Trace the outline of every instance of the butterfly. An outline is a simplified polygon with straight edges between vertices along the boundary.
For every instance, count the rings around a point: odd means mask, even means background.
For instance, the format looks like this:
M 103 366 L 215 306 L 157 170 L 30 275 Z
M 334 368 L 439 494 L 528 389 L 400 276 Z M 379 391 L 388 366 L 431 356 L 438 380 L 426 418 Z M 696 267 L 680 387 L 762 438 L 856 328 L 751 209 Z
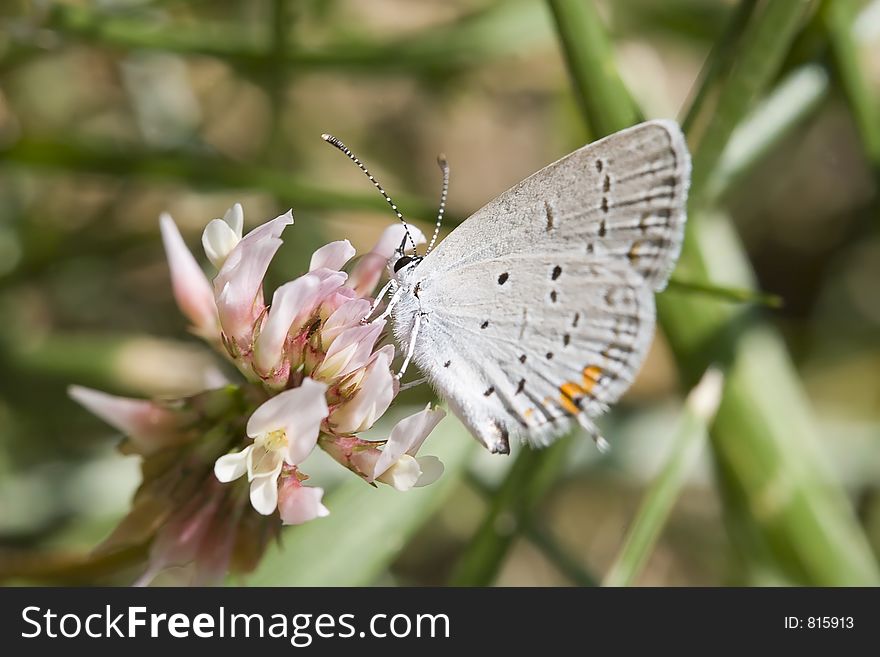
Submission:
M 593 422 L 628 389 L 643 362 L 653 337 L 656 319 L 654 294 L 665 287 L 678 258 L 683 240 L 691 165 L 685 138 L 677 124 L 663 119 L 638 124 L 582 147 L 523 180 L 474 213 L 424 256 L 406 254 L 403 243 L 389 262 L 391 296 L 384 315 L 391 315 L 394 335 L 406 354 L 402 372 L 411 360 L 466 427 L 492 453 L 509 453 L 512 437 L 542 447 L 570 430 L 574 421 L 580 423 L 602 447 L 605 443 Z M 370 179 L 397 210 L 371 175 Z

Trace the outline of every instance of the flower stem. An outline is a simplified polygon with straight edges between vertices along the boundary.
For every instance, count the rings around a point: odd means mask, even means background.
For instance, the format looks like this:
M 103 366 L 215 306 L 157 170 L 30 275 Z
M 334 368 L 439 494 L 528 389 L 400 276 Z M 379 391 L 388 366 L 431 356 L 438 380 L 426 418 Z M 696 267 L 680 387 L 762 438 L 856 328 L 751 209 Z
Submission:
M 705 442 L 709 424 L 714 416 L 721 391 L 721 375 L 719 370 L 710 369 L 689 396 L 666 463 L 649 488 L 627 534 L 623 547 L 603 580 L 603 586 L 627 586 L 633 583 L 643 568 L 671 512 L 675 502 Z M 708 403 L 702 403 L 708 397 Z
M 571 442 L 570 437 L 558 441 L 547 449 L 539 450 L 523 447 L 520 451 L 501 485 L 490 501 L 490 506 L 479 528 L 460 556 L 448 583 L 454 586 L 483 586 L 491 584 L 504 562 L 505 557 L 518 534 L 529 522 L 529 517 L 557 478 L 564 464 L 565 457 Z

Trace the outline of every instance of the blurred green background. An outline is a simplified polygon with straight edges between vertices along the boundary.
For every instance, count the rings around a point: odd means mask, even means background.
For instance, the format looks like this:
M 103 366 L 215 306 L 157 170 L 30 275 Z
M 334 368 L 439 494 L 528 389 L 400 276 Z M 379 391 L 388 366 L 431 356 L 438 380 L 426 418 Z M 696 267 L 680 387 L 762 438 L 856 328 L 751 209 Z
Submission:
M 287 532 L 256 574 L 240 583 L 584 585 L 603 581 L 646 585 L 877 584 L 880 541 L 880 109 L 880 2 L 503 0 L 34 1 L 6 0 L 0 10 L 0 573 L 19 582 L 128 583 L 132 572 L 110 566 L 77 572 L 74 564 L 122 518 L 139 477 L 137 460 L 114 451 L 120 436 L 66 398 L 65 387 L 74 382 L 137 397 L 198 391 L 219 361 L 192 336 L 174 304 L 158 230 L 158 213 L 169 210 L 197 254 L 202 227 L 238 200 L 249 228 L 292 207 L 297 217 L 269 274 L 270 288 L 306 270 L 310 252 L 327 241 L 348 238 L 362 253 L 394 218 L 355 167 L 319 139 L 321 132 L 335 133 L 367 163 L 409 218 L 429 230 L 440 188 L 435 155 L 445 153 L 452 167 L 448 230 L 496 194 L 580 144 L 646 117 L 679 117 L 687 131 L 695 166 L 688 235 L 678 281 L 760 289 L 783 299 L 779 310 L 673 286 L 659 300 L 661 330 L 638 382 L 601 425 L 614 449 L 604 457 L 581 435 L 540 453 L 519 450 L 509 459 L 484 453 L 450 420 L 426 444 L 448 463 L 443 483 L 409 494 L 373 490 L 329 462 L 309 469 L 327 490 L 332 517 Z M 727 371 L 725 401 L 703 447 L 703 427 L 681 422 L 682 396 L 711 362 Z M 622 551 L 625 536 L 659 531 L 657 543 Z M 403 393 L 395 413 L 430 399 L 428 390 Z M 654 499 L 675 502 L 668 519 Z

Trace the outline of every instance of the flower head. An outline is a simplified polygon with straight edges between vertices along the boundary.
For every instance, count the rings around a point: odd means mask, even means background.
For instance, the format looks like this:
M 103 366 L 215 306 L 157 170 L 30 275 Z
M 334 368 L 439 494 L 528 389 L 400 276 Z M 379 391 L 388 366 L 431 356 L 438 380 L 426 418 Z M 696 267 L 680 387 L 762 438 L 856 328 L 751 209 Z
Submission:
M 373 426 L 391 405 L 400 387 L 391 370 L 396 350 L 387 341 L 385 320 L 367 321 L 375 305 L 371 295 L 406 232 L 402 224 L 387 228 L 373 250 L 352 266 L 350 275 L 341 270 L 356 254 L 347 239 L 326 244 L 314 253 L 304 274 L 279 286 L 265 304 L 264 277 L 282 242 L 281 234 L 294 220 L 289 211 L 243 235 L 243 210 L 237 203 L 220 219 L 211 220 L 201 237 L 206 256 L 218 270 L 212 282 L 205 277 L 169 216 L 163 215 L 160 222 L 178 306 L 201 335 L 239 369 L 240 381 L 167 403 L 120 398 L 80 387 L 71 387 L 71 396 L 129 436 L 134 451 L 142 456 L 144 479 L 131 512 L 100 549 L 106 550 L 151 541 L 147 568 L 139 583 L 146 584 L 166 566 L 193 563 L 196 583 L 212 582 L 229 570 L 251 570 L 282 524 L 299 524 L 328 515 L 323 488 L 312 485 L 302 466 L 317 446 L 368 482 L 383 482 L 403 491 L 439 478 L 443 465 L 434 457 L 417 455 L 423 441 L 445 413 L 428 408 L 397 423 L 387 441 L 365 441 L 357 435 Z M 425 241 L 421 232 L 411 225 L 408 231 L 418 243 Z

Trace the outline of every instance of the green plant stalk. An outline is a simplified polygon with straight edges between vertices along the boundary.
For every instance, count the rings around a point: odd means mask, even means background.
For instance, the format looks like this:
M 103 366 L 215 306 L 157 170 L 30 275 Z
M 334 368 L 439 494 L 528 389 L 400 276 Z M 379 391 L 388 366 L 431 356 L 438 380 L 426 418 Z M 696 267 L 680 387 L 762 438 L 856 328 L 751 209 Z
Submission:
M 490 502 L 489 509 L 476 533 L 462 552 L 448 583 L 454 586 L 486 586 L 493 582 L 503 563 L 506 555 L 520 531 L 530 523 L 529 518 L 558 476 L 564 465 L 565 455 L 571 443 L 571 438 L 566 438 L 541 451 L 522 446 L 508 473 Z
M 816 64 L 809 64 L 794 70 L 744 119 L 733 133 L 717 164 L 708 186 L 707 195 L 710 200 L 718 199 L 741 180 L 749 171 L 818 109 L 829 93 L 829 79 L 824 69 Z
M 446 26 L 430 28 L 427 32 L 385 44 L 349 37 L 320 49 L 306 49 L 289 46 L 281 53 L 274 51 L 269 38 L 257 39 L 242 38 L 241 29 L 202 24 L 195 30 L 170 26 L 160 21 L 148 22 L 110 15 L 72 4 L 54 4 L 45 26 L 69 39 L 104 47 L 125 50 L 153 50 L 184 55 L 216 57 L 246 72 L 254 72 L 284 67 L 293 71 L 313 70 L 355 70 L 362 74 L 446 74 L 483 62 L 489 58 L 521 53 L 524 48 L 546 41 L 550 31 L 541 28 L 546 22 L 541 20 L 541 8 L 530 1 L 517 0 L 493 5 Z
M 705 187 L 733 131 L 762 91 L 766 89 L 778 71 L 798 28 L 804 20 L 812 4 L 811 0 L 786 0 L 782 2 L 764 2 L 748 23 L 739 41 L 735 57 L 728 74 L 720 88 L 717 103 L 712 107 L 713 113 L 694 148 L 690 208 L 699 208 L 704 200 Z M 698 117 L 693 117 L 693 125 L 698 125 L 703 121 Z
M 689 292 L 735 303 L 753 303 L 772 308 L 780 308 L 783 304 L 782 298 L 776 295 L 744 288 L 727 287 L 706 283 L 673 278 L 669 280 L 667 290 Z
M 284 528 L 280 543 L 270 547 L 255 572 L 244 579 L 249 586 L 364 586 L 374 584 L 377 577 L 388 568 L 409 540 L 443 503 L 458 484 L 477 446 L 475 441 L 458 421 L 451 417 L 446 419 L 434 430 L 423 451 L 436 455 L 444 462 L 445 472 L 438 481 L 427 487 L 401 492 L 384 485 L 373 488 L 352 474 L 347 481 L 327 495 L 325 503 L 331 511 L 330 516 L 299 526 Z
M 588 89 L 575 83 L 575 92 L 588 123 L 596 137 L 611 133 L 623 126 L 632 125 L 642 119 L 639 110 L 624 88 L 614 63 L 614 54 L 610 41 L 601 24 L 596 7 L 593 3 L 580 0 L 547 0 L 553 16 L 560 41 L 564 46 L 565 59 L 571 78 L 578 81 L 590 76 L 592 84 Z
M 853 34 L 853 28 L 860 3 L 850 0 L 833 0 L 824 3 L 822 7 L 822 18 L 831 48 L 835 69 L 860 135 L 863 148 L 877 175 L 880 176 L 880 103 L 868 77 L 861 64 L 858 47 Z
M 658 317 L 672 348 L 685 384 L 693 385 L 712 359 L 730 363 L 728 383 L 722 405 L 712 429 L 712 445 L 715 455 L 727 467 L 739 495 L 748 500 L 751 519 L 772 548 L 776 567 L 804 582 L 821 585 L 874 584 L 880 581 L 877 565 L 842 488 L 826 472 L 809 406 L 783 343 L 771 329 L 760 325 L 736 335 L 738 314 L 732 306 L 670 291 L 658 298 Z M 759 94 L 774 75 L 808 3 L 801 2 L 771 2 L 754 18 L 739 45 L 738 56 L 721 92 L 722 101 L 701 142 L 693 165 L 703 181 L 709 180 L 734 129 L 743 120 L 749 104 L 744 97 L 733 98 L 734 90 L 750 97 Z M 706 280 L 736 286 L 751 285 L 750 270 L 744 251 L 727 219 L 721 218 L 701 229 L 692 213 L 677 272 L 689 280 Z M 587 69 L 574 80 L 583 93 L 614 78 Z M 594 25 L 579 31 L 571 25 L 561 34 L 564 51 L 575 57 L 576 49 L 569 41 L 598 28 Z M 618 129 L 626 126 L 625 120 L 608 107 L 602 124 Z M 766 404 L 769 398 L 779 398 L 779 405 Z
M 558 541 L 551 530 L 543 525 L 532 515 L 524 515 L 523 520 L 522 534 L 539 550 L 546 559 L 575 585 L 590 587 L 599 585 L 596 578 L 582 566 L 576 558 L 562 545 Z M 468 471 L 467 482 L 488 500 L 494 499 L 496 490 L 474 474 L 472 469 Z
M 187 184 L 201 189 L 259 189 L 272 194 L 281 202 L 297 209 L 330 210 L 373 210 L 387 213 L 387 206 L 380 195 L 372 193 L 351 193 L 322 188 L 299 179 L 287 171 L 233 162 L 199 154 L 164 153 L 97 145 L 23 139 L 0 148 L 0 163 L 56 170 L 138 178 Z M 437 213 L 435 207 L 415 198 L 396 195 L 398 204 L 409 217 L 431 218 Z
M 648 559 L 670 515 L 688 474 L 693 467 L 705 443 L 708 432 L 708 425 L 714 415 L 721 384 L 721 372 L 710 369 L 689 397 L 684 409 L 665 464 L 646 492 L 639 509 L 628 531 L 622 548 L 603 580 L 603 586 L 629 586 L 636 580 Z
M 741 0 L 734 10 L 732 16 L 709 54 L 706 65 L 701 72 L 695 87 L 696 91 L 681 124 L 683 132 L 689 133 L 697 116 L 702 113 L 703 107 L 720 76 L 729 69 L 734 48 L 745 26 L 751 17 L 757 4 L 757 0 Z

